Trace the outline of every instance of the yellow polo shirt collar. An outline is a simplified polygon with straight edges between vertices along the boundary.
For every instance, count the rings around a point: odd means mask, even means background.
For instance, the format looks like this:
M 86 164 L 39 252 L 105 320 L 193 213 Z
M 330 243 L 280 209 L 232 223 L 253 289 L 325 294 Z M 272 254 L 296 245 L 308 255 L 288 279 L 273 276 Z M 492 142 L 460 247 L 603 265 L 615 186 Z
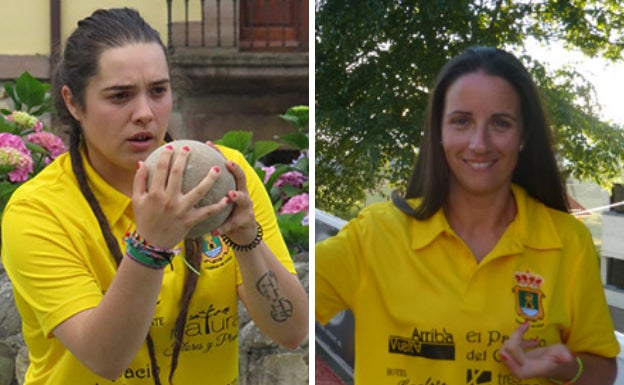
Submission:
M 538 204 L 530 198 L 522 187 L 512 184 L 512 191 L 517 207 L 517 212 L 516 216 L 491 254 L 496 255 L 501 254 L 506 255 L 520 252 L 525 248 L 541 250 L 560 249 L 564 247 L 548 212 L 549 208 Z M 439 236 L 443 234 L 456 234 L 449 224 L 441 208 L 430 218 L 424 221 L 412 220 L 411 224 L 412 242 L 411 247 L 416 250 L 422 249 L 428 246 Z M 545 218 L 537 223 L 530 223 L 526 218 Z M 418 204 L 419 199 L 409 201 L 413 207 Z
M 88 160 L 86 152 L 82 150 L 83 167 L 87 176 L 88 182 L 93 192 L 108 220 L 111 226 L 114 226 L 126 212 L 126 211 L 131 205 L 131 198 L 120 192 L 105 181 L 97 171 L 93 168 Z

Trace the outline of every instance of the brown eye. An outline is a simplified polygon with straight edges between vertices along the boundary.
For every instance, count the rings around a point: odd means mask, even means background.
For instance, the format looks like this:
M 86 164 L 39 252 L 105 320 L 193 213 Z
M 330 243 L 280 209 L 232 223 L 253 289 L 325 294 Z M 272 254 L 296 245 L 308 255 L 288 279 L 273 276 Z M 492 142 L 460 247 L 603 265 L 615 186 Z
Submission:
M 108 98 L 114 102 L 122 102 L 128 99 L 130 95 L 129 94 L 128 92 L 118 92 L 109 96 Z
M 154 87 L 152 90 L 152 94 L 155 96 L 160 96 L 164 95 L 168 92 L 168 88 L 164 86 L 157 86 L 159 87 Z
M 506 119 L 494 119 L 492 122 L 493 127 L 497 130 L 501 131 L 505 131 L 513 127 L 513 123 L 510 121 Z
M 455 128 L 460 129 L 467 127 L 470 123 L 470 119 L 466 117 L 462 116 L 457 116 L 459 117 L 455 117 L 451 118 L 449 122 L 451 126 Z

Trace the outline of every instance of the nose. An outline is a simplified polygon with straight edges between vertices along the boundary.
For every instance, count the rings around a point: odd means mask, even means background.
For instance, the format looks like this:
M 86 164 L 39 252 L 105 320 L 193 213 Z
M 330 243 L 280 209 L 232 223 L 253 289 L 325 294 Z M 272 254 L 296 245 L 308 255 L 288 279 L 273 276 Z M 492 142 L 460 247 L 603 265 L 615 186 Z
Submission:
M 472 132 L 470 139 L 469 145 L 469 149 L 476 152 L 484 152 L 488 150 L 490 143 L 488 124 L 487 122 L 483 122 L 483 123 L 476 125 Z
M 151 101 L 149 97 L 145 95 L 139 95 L 135 100 L 135 107 L 133 113 L 133 121 L 138 124 L 145 124 L 150 122 L 154 118 L 154 114 L 152 108 Z

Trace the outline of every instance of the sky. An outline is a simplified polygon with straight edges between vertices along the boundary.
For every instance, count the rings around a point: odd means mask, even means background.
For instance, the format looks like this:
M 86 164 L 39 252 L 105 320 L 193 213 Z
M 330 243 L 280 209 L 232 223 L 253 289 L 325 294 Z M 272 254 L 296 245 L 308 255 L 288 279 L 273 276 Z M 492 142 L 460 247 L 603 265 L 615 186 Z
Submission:
M 566 50 L 562 47 L 555 44 L 550 45 L 547 47 L 542 47 L 535 44 L 529 44 L 531 55 L 552 65 L 551 69 L 558 68 L 566 64 L 575 66 L 577 70 L 589 79 L 596 88 L 596 95 L 599 103 L 602 107 L 602 116 L 608 120 L 612 120 L 617 123 L 624 125 L 624 62 L 614 64 L 610 63 L 603 59 L 589 59 L 579 52 L 571 52 Z

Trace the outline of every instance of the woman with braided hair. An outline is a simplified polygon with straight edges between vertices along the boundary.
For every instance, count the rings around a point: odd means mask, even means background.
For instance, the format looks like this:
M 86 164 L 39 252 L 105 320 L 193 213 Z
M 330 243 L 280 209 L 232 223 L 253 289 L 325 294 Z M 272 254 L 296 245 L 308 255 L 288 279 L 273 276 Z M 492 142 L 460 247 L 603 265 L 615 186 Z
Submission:
M 157 33 L 132 9 L 99 10 L 80 22 L 69 38 L 53 81 L 53 96 L 59 120 L 70 128 L 70 150 L 15 192 L 2 217 L 2 261 L 13 283 L 16 303 L 23 320 L 23 331 L 31 362 L 25 378 L 25 385 L 56 384 L 238 384 L 238 324 L 237 299 L 241 300 L 258 327 L 276 342 L 291 349 L 298 346 L 307 333 L 308 314 L 306 293 L 298 280 L 264 187 L 242 154 L 224 147 L 218 148 L 228 160 L 225 171 L 214 167 L 196 187 L 185 194 L 179 188 L 189 149 L 163 151 L 149 188 L 146 182 L 148 172 L 142 161 L 154 150 L 170 138 L 166 131 L 172 107 L 172 95 L 166 50 Z M 213 206 L 194 207 L 224 171 L 233 173 L 237 186 Z M 217 230 L 203 238 L 184 238 L 188 231 L 196 224 L 231 205 L 233 214 Z

